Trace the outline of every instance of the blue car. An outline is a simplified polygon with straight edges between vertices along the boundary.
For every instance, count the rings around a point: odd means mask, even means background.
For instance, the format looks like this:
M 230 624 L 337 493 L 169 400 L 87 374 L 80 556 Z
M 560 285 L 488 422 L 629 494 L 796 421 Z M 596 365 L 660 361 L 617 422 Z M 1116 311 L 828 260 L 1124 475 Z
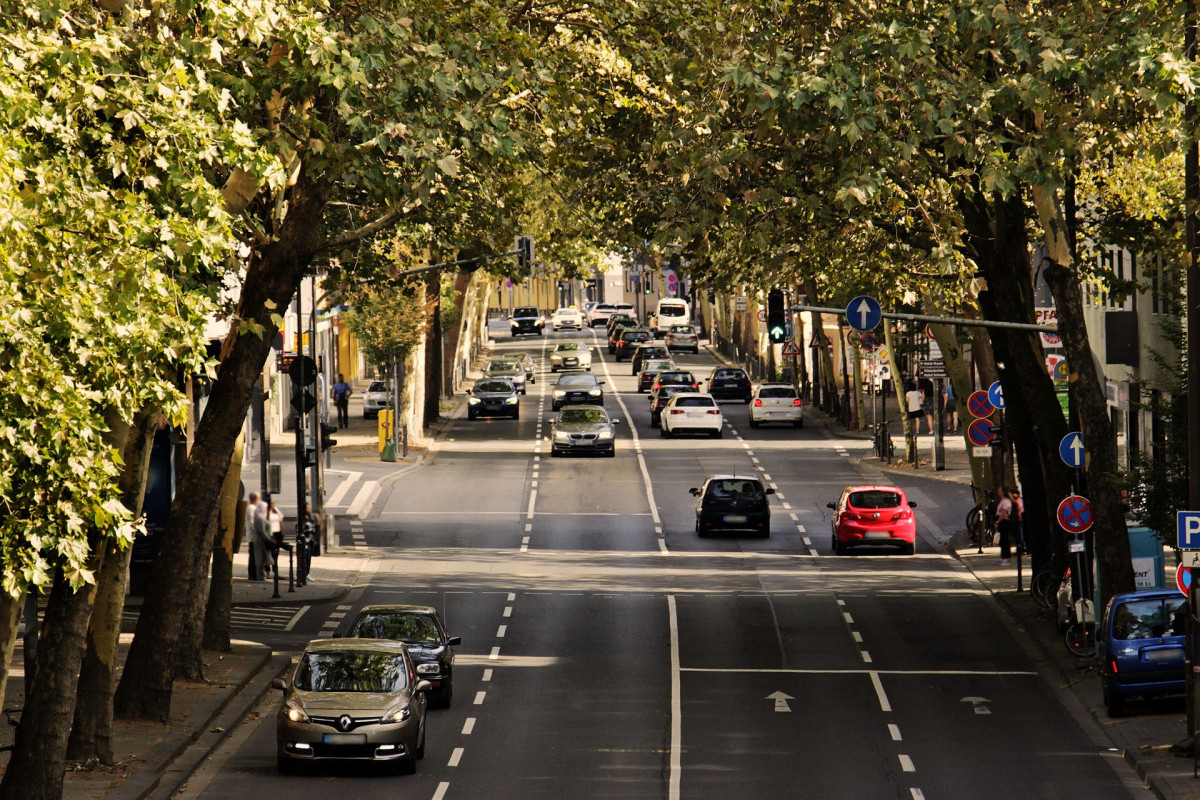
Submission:
M 1121 716 L 1126 698 L 1181 693 L 1185 692 L 1185 627 L 1187 615 L 1187 599 L 1174 589 L 1118 594 L 1109 601 L 1101 626 L 1102 652 L 1101 679 L 1106 707 L 1110 717 Z

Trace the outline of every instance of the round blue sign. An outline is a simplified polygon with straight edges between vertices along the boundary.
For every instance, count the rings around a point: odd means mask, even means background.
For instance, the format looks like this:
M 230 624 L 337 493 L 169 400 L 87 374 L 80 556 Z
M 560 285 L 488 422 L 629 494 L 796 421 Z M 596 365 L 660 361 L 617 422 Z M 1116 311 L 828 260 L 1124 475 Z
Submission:
M 1060 457 L 1066 465 L 1075 468 L 1080 468 L 1084 466 L 1086 454 L 1082 435 L 1078 432 L 1072 432 L 1063 437 L 1060 443 L 1059 450 Z
M 878 326 L 882 319 L 882 310 L 878 300 L 868 296 L 857 296 L 848 305 L 846 311 L 847 320 L 851 328 L 860 332 L 872 330 Z
M 971 422 L 967 431 L 969 440 L 976 446 L 985 446 L 991 444 L 995 437 L 994 425 L 991 420 L 985 419 L 976 419 Z
M 1000 383 L 996 381 L 988 388 L 987 393 L 988 397 L 995 409 L 1004 409 L 1005 405 L 1003 395 L 1003 391 Z

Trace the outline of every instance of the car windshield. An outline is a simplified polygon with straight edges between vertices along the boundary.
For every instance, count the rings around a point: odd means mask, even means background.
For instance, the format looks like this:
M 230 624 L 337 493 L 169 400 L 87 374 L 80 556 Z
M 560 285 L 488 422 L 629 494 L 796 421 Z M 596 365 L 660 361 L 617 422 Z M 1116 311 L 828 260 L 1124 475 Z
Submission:
M 436 624 L 428 614 L 402 613 L 366 613 L 357 621 L 349 635 L 353 637 L 389 639 L 415 644 L 441 645 L 441 638 Z
M 710 481 L 706 496 L 722 499 L 748 499 L 759 500 L 765 496 L 762 487 L 757 481 L 744 479 L 724 479 Z
M 880 490 L 865 490 L 867 491 L 852 492 L 848 499 L 848 504 L 856 508 L 865 509 L 879 509 L 900 507 L 901 503 L 900 495 L 894 491 Z
M 793 398 L 797 397 L 795 389 L 788 387 L 763 387 L 759 393 L 759 397 L 764 398 Z
M 594 377 L 589 374 L 580 374 L 576 375 L 564 375 L 558 380 L 558 385 L 562 387 L 589 387 L 594 385 L 595 381 Z
M 538 312 L 536 308 L 530 307 L 523 307 L 514 309 L 513 316 L 516 317 L 521 317 L 538 316 Z
M 512 393 L 514 389 L 511 383 L 507 381 L 490 380 L 492 381 L 481 381 L 476 384 L 475 389 L 476 392 L 506 393 Z
M 676 407 L 711 407 L 715 405 L 715 401 L 711 397 L 699 396 L 680 396 L 675 402 Z
M 670 328 L 670 333 L 675 334 L 684 334 L 682 335 L 694 334 L 695 330 L 692 326 L 684 325 L 675 325 Z
M 367 392 L 385 392 L 387 391 L 385 383 L 381 381 L 374 381 L 368 386 Z
M 1131 600 L 1123 603 L 1116 608 L 1113 619 L 1113 638 L 1121 640 L 1132 640 L 1157 638 L 1169 635 L 1185 635 L 1186 600 L 1177 598 L 1147 598 Z
M 593 424 L 604 423 L 608 421 L 606 413 L 599 409 L 575 408 L 565 408 L 560 413 L 558 420 L 561 423 L 584 424 Z
M 296 672 L 294 684 L 296 689 L 311 692 L 340 692 L 391 693 L 403 690 L 407 684 L 407 672 L 404 657 L 397 653 L 348 649 L 304 653 Z
M 514 362 L 492 362 L 488 366 L 486 371 L 491 374 L 501 374 L 518 371 L 522 369 L 520 365 Z
M 580 349 L 580 345 L 577 343 L 561 343 L 556 346 L 556 350 L 561 352 L 566 351 L 576 351 Z

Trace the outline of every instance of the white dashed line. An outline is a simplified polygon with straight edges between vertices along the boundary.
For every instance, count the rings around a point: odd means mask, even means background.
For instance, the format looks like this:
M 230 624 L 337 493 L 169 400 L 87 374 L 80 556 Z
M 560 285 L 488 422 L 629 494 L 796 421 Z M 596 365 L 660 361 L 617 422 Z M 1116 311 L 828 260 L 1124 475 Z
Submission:
M 854 621 L 852 615 L 848 612 L 843 612 L 843 616 L 844 620 L 847 624 L 853 625 Z
M 798 524 L 797 527 L 798 532 L 804 533 L 808 531 L 806 531 L 806 527 L 802 524 Z
M 493 674 L 493 669 L 489 668 L 485 668 L 483 672 L 482 682 L 490 682 L 492 678 Z
M 486 697 L 486 691 L 480 691 L 476 693 L 473 703 L 475 705 L 482 705 Z
M 897 724 L 889 724 L 888 727 L 891 738 L 894 741 L 902 741 L 901 734 Z
M 506 618 L 511 617 L 512 611 L 514 609 L 510 606 L 504 609 L 502 616 Z
M 449 789 L 449 782 L 440 782 L 431 800 L 443 800 Z
M 504 638 L 506 635 L 507 625 L 499 625 L 496 635 L 496 638 Z
M 510 602 L 514 602 L 516 598 L 516 597 L 515 593 L 509 593 L 507 597 L 507 601 Z
M 857 631 L 852 631 L 852 637 L 856 643 L 860 644 L 864 641 L 861 633 Z
M 925 797 L 921 789 L 915 787 L 910 789 L 911 793 L 912 800 L 925 800 Z
M 496 660 L 499 658 L 500 650 L 500 646 L 494 646 L 489 655 L 489 660 Z
M 864 663 L 868 663 L 868 664 L 873 662 L 872 658 L 868 651 L 864 650 L 860 652 Z
M 871 672 L 870 675 L 874 688 L 875 688 L 882 712 L 889 713 L 893 710 L 882 685 L 878 672 Z
M 904 754 L 900 754 L 899 759 L 903 772 L 915 772 L 916 770 L 915 766 L 910 756 Z
M 465 751 L 464 748 L 459 747 L 454 749 L 449 760 L 448 765 L 450 767 L 456 767 L 458 766 Z
M 476 719 L 472 717 L 468 717 L 464 722 L 462 731 L 462 735 L 468 735 L 472 734 L 476 721 Z

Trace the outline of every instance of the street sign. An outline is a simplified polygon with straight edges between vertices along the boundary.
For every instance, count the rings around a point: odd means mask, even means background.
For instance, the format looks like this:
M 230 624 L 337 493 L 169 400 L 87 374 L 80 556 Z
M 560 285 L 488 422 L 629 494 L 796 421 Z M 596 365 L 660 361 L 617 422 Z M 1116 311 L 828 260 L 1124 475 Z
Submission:
M 1200 568 L 1200 550 L 1186 550 L 1181 553 L 1181 564 L 1191 569 Z
M 757 312 L 757 320 L 762 323 L 766 323 L 767 317 L 767 313 L 766 309 L 760 308 Z
M 1068 542 L 1068 553 L 1086 553 L 1086 541 L 1076 539 Z
M 948 378 L 948 374 L 944 360 L 940 359 L 926 359 L 918 362 L 918 373 L 920 377 L 934 379 L 944 379 Z
M 1177 587 L 1184 596 L 1188 596 L 1192 580 L 1192 569 L 1182 564 L 1177 566 L 1176 583 Z
M 993 455 L 993 448 L 990 446 L 976 446 L 972 448 L 972 455 L 976 457 L 989 458 Z
M 1060 443 L 1059 450 L 1060 457 L 1067 466 L 1074 468 L 1080 468 L 1084 465 L 1086 453 L 1082 436 L 1079 432 L 1072 432 L 1063 437 Z
M 748 300 L 747 302 L 747 297 L 743 295 L 744 296 L 737 296 L 735 300 L 735 307 L 736 311 L 743 311 L 747 310 Z
M 783 356 L 799 356 L 801 352 L 797 344 L 793 341 L 788 341 L 783 346 L 781 351 Z
M 988 396 L 988 392 L 981 390 L 977 390 L 969 396 L 967 404 L 969 412 L 976 418 L 985 418 L 990 416 L 994 412 L 995 408 Z
M 993 423 L 989 420 L 985 419 L 976 419 L 971 422 L 968 428 L 968 437 L 972 444 L 979 446 L 990 445 L 996 436 Z
M 858 296 L 849 303 L 846 310 L 847 319 L 851 328 L 860 332 L 871 330 L 877 327 L 882 319 L 882 309 L 877 300 L 868 296 Z
M 987 391 L 988 398 L 993 406 L 997 409 L 1005 409 L 1002 387 L 998 381 L 992 384 Z
M 890 350 L 885 346 L 880 346 L 875 352 L 877 358 L 881 361 L 888 361 L 890 358 Z
M 1177 511 L 1177 539 L 1178 547 L 1182 549 L 1200 549 L 1200 512 L 1194 511 Z
M 1063 529 L 1072 533 L 1083 533 L 1090 529 L 1093 523 L 1093 516 L 1090 501 L 1080 495 L 1070 495 L 1059 503 L 1056 514 L 1058 522 Z

